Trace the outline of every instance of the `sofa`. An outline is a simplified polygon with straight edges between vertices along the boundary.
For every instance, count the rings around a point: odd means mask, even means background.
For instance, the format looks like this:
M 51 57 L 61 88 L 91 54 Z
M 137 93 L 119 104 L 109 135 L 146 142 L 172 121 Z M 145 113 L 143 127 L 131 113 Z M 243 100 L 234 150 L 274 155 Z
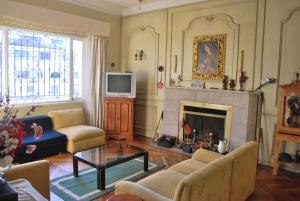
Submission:
M 37 161 L 13 166 L 12 168 L 4 172 L 4 176 L 5 180 L 10 182 L 21 179 L 25 179 L 30 182 L 30 183 L 35 190 L 39 192 L 39 194 L 48 200 L 50 200 L 50 189 L 49 168 L 49 162 L 45 160 L 39 160 L 41 161 Z
M 65 135 L 57 131 L 53 130 L 52 122 L 49 116 L 32 116 L 34 117 L 23 118 L 22 120 L 25 124 L 22 129 L 28 133 L 24 136 L 22 140 L 22 145 L 16 150 L 16 154 L 14 159 L 14 163 L 23 163 L 37 160 L 42 158 L 61 153 L 66 152 L 67 139 Z M 36 123 L 43 128 L 43 135 L 37 140 L 34 139 L 34 133 L 33 128 L 31 128 L 32 123 Z M 26 147 L 30 144 L 35 144 L 38 148 L 31 154 L 26 154 Z
M 48 112 L 48 116 L 52 119 L 53 129 L 58 132 L 66 135 L 67 139 L 67 151 L 71 153 L 75 153 L 79 151 L 101 146 L 105 144 L 105 133 L 102 129 L 92 126 L 86 125 L 85 119 L 84 112 L 83 108 L 76 108 L 74 109 L 70 109 L 60 110 Z
M 254 192 L 256 171 L 258 155 L 258 144 L 255 142 L 248 142 L 224 156 L 220 154 L 202 149 L 197 150 L 193 155 L 191 159 L 186 160 L 174 165 L 167 169 L 158 172 L 141 180 L 136 183 L 127 181 L 118 182 L 115 186 L 115 194 L 132 194 L 142 198 L 143 201 L 244 201 Z

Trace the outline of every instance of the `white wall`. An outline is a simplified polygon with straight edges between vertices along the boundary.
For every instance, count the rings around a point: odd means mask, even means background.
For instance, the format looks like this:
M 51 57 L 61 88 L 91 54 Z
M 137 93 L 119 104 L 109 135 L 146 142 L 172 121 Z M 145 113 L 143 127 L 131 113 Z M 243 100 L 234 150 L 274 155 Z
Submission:
M 64 29 L 69 30 L 83 34 L 88 34 L 88 33 L 100 35 L 105 36 L 109 36 L 110 31 L 110 27 L 109 23 L 91 19 L 79 16 L 68 14 L 61 12 L 29 5 L 7 0 L 1 0 L 0 5 L 0 16 L 7 16 L 15 18 L 33 23 L 39 24 L 44 26 L 55 27 Z

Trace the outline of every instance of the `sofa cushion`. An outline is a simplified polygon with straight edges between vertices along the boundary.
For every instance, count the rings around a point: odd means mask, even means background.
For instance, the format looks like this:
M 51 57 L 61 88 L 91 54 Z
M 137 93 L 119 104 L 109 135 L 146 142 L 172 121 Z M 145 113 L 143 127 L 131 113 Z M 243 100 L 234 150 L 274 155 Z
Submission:
M 68 140 L 72 140 L 76 141 L 79 140 L 83 140 L 89 138 L 95 137 L 100 135 L 104 135 L 105 133 L 103 130 L 96 127 L 85 125 L 76 125 L 78 126 L 74 126 L 62 128 L 58 129 L 57 131 L 62 133 L 66 135 L 68 139 Z
M 193 154 L 192 159 L 194 159 L 204 163 L 209 163 L 219 158 L 224 157 L 224 155 L 222 155 L 222 154 L 207 150 L 203 149 L 199 149 Z
M 65 135 L 61 133 L 51 130 L 47 130 L 49 131 L 44 132 L 42 136 L 37 140 L 35 140 L 33 135 L 27 135 L 23 137 L 23 142 L 22 146 L 17 149 L 16 152 L 16 156 L 14 160 L 14 162 L 18 162 L 20 163 L 32 161 L 39 159 L 62 152 L 65 152 L 66 150 L 67 139 Z M 33 144 L 37 146 L 36 150 L 31 154 L 26 154 L 26 148 L 28 144 Z
M 225 158 L 229 158 L 233 160 L 232 176 L 231 189 L 231 201 L 245 200 L 254 192 L 255 188 L 255 180 L 257 164 L 258 156 L 258 150 L 259 150 L 257 142 L 247 142 L 225 156 Z
M 85 124 L 84 112 L 83 108 L 74 108 L 76 109 L 72 109 L 60 110 L 48 112 L 48 115 L 51 117 L 53 124 L 54 131 L 61 128 L 68 127 L 72 126 Z
M 206 166 L 208 164 L 192 159 L 187 159 L 189 160 L 185 160 L 170 167 L 169 169 L 185 175 L 189 174 L 195 171 L 196 170 L 200 169 Z
M 232 160 L 228 158 L 224 157 L 217 159 L 208 164 L 203 168 L 195 171 L 188 175 L 183 178 L 178 185 L 174 198 L 175 201 L 229 201 L 230 197 L 230 189 L 232 166 Z
M 57 131 L 62 133 L 66 135 L 68 140 L 67 147 L 68 152 L 73 153 L 91 148 L 97 147 L 102 145 L 105 144 L 105 133 L 103 130 L 96 127 L 89 126 L 85 125 L 76 125 L 78 126 L 74 126 L 62 128 L 58 129 Z
M 179 173 L 175 171 L 171 170 L 167 169 L 169 170 L 163 170 L 150 176 L 143 179 L 138 182 L 140 184 L 147 188 L 148 188 L 162 195 L 171 199 L 173 199 L 173 198 L 177 185 L 186 175 Z
M 43 131 L 51 130 L 52 128 L 52 122 L 50 117 L 46 116 L 31 116 L 33 117 L 29 117 L 21 119 L 21 121 L 25 123 L 25 126 L 22 127 L 24 131 L 25 131 L 29 134 L 32 134 L 34 130 L 31 127 L 33 122 L 34 123 L 35 123 L 43 128 Z

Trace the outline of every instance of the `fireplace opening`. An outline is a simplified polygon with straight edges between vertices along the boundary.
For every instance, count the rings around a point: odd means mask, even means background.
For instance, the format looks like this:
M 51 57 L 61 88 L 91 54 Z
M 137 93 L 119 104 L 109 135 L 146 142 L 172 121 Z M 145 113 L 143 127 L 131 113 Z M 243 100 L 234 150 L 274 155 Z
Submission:
M 182 143 L 186 143 L 195 145 L 195 147 L 202 148 L 203 142 L 205 146 L 219 145 L 219 140 L 225 140 L 230 141 L 231 121 L 232 117 L 232 106 L 221 105 L 204 103 L 198 102 L 184 101 L 180 101 L 180 121 L 182 121 L 190 127 L 192 131 L 189 135 L 186 135 L 182 129 L 180 130 L 179 139 Z

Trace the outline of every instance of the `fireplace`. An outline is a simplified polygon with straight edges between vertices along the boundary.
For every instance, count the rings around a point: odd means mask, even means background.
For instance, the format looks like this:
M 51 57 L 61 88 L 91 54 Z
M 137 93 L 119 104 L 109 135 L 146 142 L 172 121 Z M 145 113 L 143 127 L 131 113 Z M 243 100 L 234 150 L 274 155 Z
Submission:
M 216 104 L 212 104 L 200 102 L 188 101 L 180 101 L 179 116 L 179 121 L 184 122 L 189 124 L 193 131 L 188 140 L 195 142 L 207 142 L 211 140 L 214 145 L 216 145 L 220 142 L 218 141 L 226 139 L 230 143 L 230 138 L 232 119 L 232 106 Z M 180 129 L 178 142 L 181 143 L 186 140 L 186 136 L 184 134 L 183 129 Z M 229 143 L 227 143 L 227 150 L 229 150 Z M 212 133 L 212 136 L 209 134 Z
M 187 102 L 186 106 L 198 107 L 208 109 L 222 110 L 226 111 L 226 115 L 224 131 L 225 138 L 228 139 L 229 151 L 234 149 L 248 141 L 255 140 L 256 132 L 260 127 L 261 113 L 261 92 L 247 92 L 224 90 L 202 89 L 194 87 L 166 87 L 163 102 L 163 107 L 164 115 L 161 133 L 170 136 L 176 137 L 178 141 L 182 141 L 182 132 L 180 135 L 181 126 L 180 121 L 183 117 L 184 102 Z

